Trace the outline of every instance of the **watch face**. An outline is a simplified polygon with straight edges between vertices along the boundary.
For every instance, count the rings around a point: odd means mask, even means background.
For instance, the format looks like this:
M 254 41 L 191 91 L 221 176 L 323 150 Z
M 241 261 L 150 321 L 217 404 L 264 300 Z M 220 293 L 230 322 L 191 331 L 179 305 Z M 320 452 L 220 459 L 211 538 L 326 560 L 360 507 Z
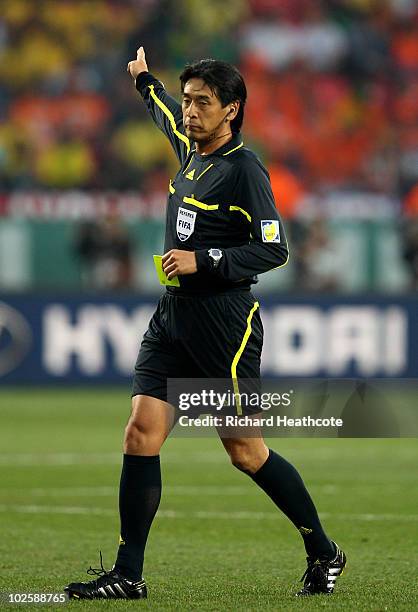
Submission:
M 211 248 L 213 249 L 209 249 L 208 254 L 212 261 L 212 264 L 213 268 L 217 268 L 219 264 L 222 257 L 222 251 L 219 249 L 215 249 Z

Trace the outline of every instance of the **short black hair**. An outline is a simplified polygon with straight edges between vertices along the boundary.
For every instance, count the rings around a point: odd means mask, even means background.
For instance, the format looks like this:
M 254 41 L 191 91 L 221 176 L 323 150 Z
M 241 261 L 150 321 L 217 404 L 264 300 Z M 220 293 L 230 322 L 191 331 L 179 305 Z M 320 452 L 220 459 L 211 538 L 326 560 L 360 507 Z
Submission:
M 231 130 L 235 133 L 239 132 L 243 122 L 244 114 L 244 108 L 247 97 L 246 85 L 242 76 L 236 67 L 226 62 L 212 59 L 203 59 L 194 63 L 186 65 L 179 78 L 181 83 L 181 91 L 184 92 L 184 88 L 187 82 L 193 78 L 199 78 L 204 81 L 220 100 L 223 107 L 232 102 L 239 101 L 240 105 L 237 115 L 231 122 Z

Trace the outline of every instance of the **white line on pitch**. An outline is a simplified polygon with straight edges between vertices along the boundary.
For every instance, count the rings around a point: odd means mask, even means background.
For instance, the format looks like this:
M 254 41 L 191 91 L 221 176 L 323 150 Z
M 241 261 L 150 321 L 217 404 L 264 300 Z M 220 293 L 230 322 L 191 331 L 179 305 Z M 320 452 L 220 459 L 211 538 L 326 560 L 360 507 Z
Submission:
M 96 487 L 78 487 L 24 488 L 8 488 L 0 489 L 0 498 L 12 495 L 24 495 L 27 497 L 49 497 L 53 496 L 66 497 L 112 497 L 118 495 L 118 488 L 109 486 Z M 192 496 L 206 495 L 207 496 L 217 496 L 222 495 L 237 496 L 258 494 L 258 489 L 249 483 L 248 486 L 228 485 L 164 485 L 163 490 L 167 495 Z M 333 494 L 337 492 L 337 486 L 327 484 L 312 486 L 311 488 L 326 494 Z
M 279 512 L 265 512 L 243 511 L 232 512 L 212 511 L 198 511 L 186 512 L 171 510 L 160 510 L 157 515 L 159 518 L 188 519 L 192 518 L 201 519 L 252 520 L 257 519 L 259 520 L 264 519 L 274 520 L 286 518 Z M 93 507 L 65 506 L 21 505 L 10 505 L 4 504 L 0 506 L 0 512 L 35 514 L 93 515 L 112 516 L 116 516 L 116 510 Z M 418 515 L 378 514 L 321 513 L 320 518 L 327 519 L 335 517 L 339 519 L 370 522 L 375 521 L 418 522 Z
M 12 495 L 24 495 L 27 497 L 49 497 L 53 496 L 66 497 L 112 497 L 118 495 L 118 488 L 115 486 L 104 486 L 100 487 L 70 487 L 48 488 L 26 488 L 13 489 L 15 488 L 0 489 L 0 498 Z M 230 495 L 248 495 L 257 490 L 255 487 L 247 486 L 218 486 L 171 485 L 166 485 L 163 487 L 164 493 L 171 495 L 192 496 L 205 495 L 209 496 Z
M 28 466 L 32 467 L 47 465 L 55 466 L 78 465 L 106 465 L 110 464 L 119 465 L 122 463 L 122 451 L 120 452 L 104 452 L 100 453 L 66 452 L 42 453 L 44 452 L 26 453 L 0 453 L 0 466 L 7 466 L 11 467 L 20 466 Z M 191 451 L 186 447 L 183 453 L 168 449 L 162 451 L 161 456 L 162 462 L 168 464 L 185 464 L 188 462 L 195 462 L 215 464 L 228 463 L 228 458 L 221 448 L 210 450 Z M 315 458 L 319 460 L 333 457 L 336 452 L 332 449 L 326 448 L 318 449 L 315 450 Z M 306 453 L 299 450 L 294 450 L 293 454 L 305 457 Z
M 74 465 L 104 465 L 113 464 L 120 465 L 122 462 L 122 453 L 112 452 L 110 453 L 8 453 L 0 454 L 0 466 L 7 466 L 11 467 L 20 466 L 28 466 L 33 467 L 43 465 L 59 466 Z M 227 463 L 228 461 L 226 454 L 220 451 L 198 451 L 200 452 L 171 453 L 163 454 L 161 460 L 168 464 L 173 463 L 184 464 L 189 461 L 204 463 Z

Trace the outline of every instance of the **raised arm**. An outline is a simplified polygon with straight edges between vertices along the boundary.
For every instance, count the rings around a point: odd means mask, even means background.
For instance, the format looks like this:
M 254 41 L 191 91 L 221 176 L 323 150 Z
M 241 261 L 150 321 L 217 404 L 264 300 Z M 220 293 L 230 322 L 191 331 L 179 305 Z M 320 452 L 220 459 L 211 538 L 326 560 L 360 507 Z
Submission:
M 136 87 L 143 99 L 151 116 L 158 127 L 168 138 L 181 164 L 187 156 L 190 150 L 190 142 L 184 132 L 181 106 L 178 102 L 168 95 L 162 83 L 151 74 L 149 72 L 145 57 L 144 47 L 140 47 L 137 52 L 137 59 L 128 63 L 127 70 L 135 81 Z

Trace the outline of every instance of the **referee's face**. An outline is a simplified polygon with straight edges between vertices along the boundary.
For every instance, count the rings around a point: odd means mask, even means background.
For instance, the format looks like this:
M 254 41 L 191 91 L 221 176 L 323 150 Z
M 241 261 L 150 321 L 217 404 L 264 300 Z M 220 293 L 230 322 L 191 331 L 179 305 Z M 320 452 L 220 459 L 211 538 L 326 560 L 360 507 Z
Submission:
M 183 122 L 187 136 L 196 142 L 207 142 L 215 138 L 220 135 L 230 132 L 230 125 L 227 121 L 226 117 L 230 114 L 228 107 L 222 107 L 221 101 L 205 82 L 201 79 L 197 78 L 191 78 L 185 85 L 183 95 L 182 109 L 183 113 Z

